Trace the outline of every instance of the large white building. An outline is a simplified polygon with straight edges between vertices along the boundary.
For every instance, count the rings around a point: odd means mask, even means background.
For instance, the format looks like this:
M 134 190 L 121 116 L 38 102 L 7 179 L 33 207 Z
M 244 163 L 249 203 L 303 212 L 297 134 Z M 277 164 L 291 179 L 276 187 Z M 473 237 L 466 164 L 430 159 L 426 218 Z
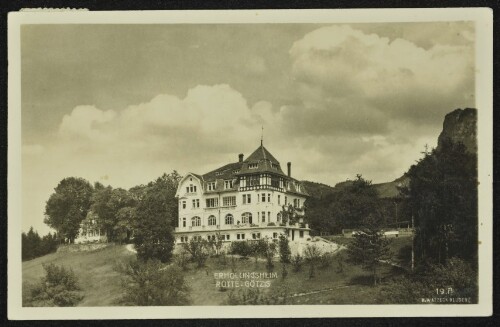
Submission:
M 304 203 L 308 195 L 301 182 L 291 177 L 291 162 L 287 164 L 287 175 L 283 172 L 280 164 L 262 144 L 245 160 L 241 153 L 237 162 L 227 164 L 203 175 L 189 173 L 180 181 L 176 196 L 179 201 L 179 219 L 176 231 L 176 243 L 185 243 L 194 237 L 207 239 L 214 238 L 218 232 L 226 242 L 249 240 L 254 240 L 267 237 L 273 239 L 277 239 L 280 233 L 287 234 L 290 241 L 305 241 L 310 239 L 308 225 L 303 222 L 304 210 Z M 292 214 L 284 214 L 286 210 Z

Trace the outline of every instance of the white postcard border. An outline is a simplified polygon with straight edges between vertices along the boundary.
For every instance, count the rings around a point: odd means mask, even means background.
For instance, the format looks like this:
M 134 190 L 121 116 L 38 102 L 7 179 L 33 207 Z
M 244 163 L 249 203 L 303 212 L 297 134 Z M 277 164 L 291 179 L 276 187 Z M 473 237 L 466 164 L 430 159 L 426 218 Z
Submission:
M 493 292 L 492 274 L 493 198 L 492 190 L 493 146 L 493 28 L 492 10 L 488 8 L 437 8 L 433 9 L 353 9 L 331 10 L 234 10 L 196 11 L 144 11 L 110 12 L 73 11 L 63 12 L 23 12 L 9 13 L 8 21 L 8 218 L 8 318 L 16 320 L 77 319 L 127 319 L 196 318 L 278 318 L 301 317 L 415 317 L 448 316 L 487 316 L 492 314 Z M 474 21 L 476 25 L 476 104 L 478 109 L 479 211 L 479 304 L 463 305 L 438 304 L 428 305 L 306 305 L 272 306 L 244 306 L 130 307 L 22 308 L 21 292 L 22 288 L 21 243 L 21 104 L 20 25 L 25 24 L 175 24 L 288 23 L 321 23 L 434 22 L 438 21 Z

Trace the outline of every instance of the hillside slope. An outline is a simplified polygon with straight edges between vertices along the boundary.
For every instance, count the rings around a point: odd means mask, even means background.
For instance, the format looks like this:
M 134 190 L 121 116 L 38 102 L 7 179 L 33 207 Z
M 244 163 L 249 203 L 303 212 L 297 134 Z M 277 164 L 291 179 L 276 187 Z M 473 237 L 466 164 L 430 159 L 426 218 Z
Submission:
M 88 252 L 62 252 L 54 253 L 28 261 L 22 263 L 22 267 L 23 289 L 27 282 L 28 284 L 39 283 L 40 278 L 44 276 L 43 264 L 52 263 L 73 269 L 79 280 L 79 284 L 83 291 L 85 296 L 79 306 L 107 306 L 118 305 L 117 301 L 122 295 L 121 278 L 119 274 L 114 270 L 114 266 L 117 261 L 130 259 L 134 257 L 134 253 L 127 250 L 125 245 L 112 245 L 104 249 Z

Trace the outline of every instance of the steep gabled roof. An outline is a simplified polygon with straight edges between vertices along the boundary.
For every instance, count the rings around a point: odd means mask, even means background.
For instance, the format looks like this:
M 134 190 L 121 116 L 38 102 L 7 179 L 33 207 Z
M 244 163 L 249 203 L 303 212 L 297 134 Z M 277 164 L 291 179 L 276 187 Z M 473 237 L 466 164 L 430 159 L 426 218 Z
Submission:
M 203 179 L 208 182 L 209 181 L 214 181 L 217 179 L 224 179 L 226 180 L 236 178 L 236 173 L 233 171 L 238 170 L 240 170 L 243 163 L 241 162 L 235 162 L 237 163 L 233 163 L 227 164 L 221 167 L 203 175 Z
M 267 172 L 280 175 L 285 175 L 281 169 L 279 161 L 261 144 L 245 161 L 244 159 L 242 166 L 240 170 L 240 174 L 252 173 L 263 172 Z M 249 167 L 257 164 L 257 168 L 251 168 Z

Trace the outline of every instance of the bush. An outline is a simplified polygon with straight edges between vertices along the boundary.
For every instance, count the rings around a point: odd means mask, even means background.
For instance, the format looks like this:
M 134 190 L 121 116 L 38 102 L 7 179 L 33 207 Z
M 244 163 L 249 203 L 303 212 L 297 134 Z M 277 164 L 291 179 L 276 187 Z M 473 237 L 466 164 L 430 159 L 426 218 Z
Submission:
M 190 253 L 183 248 L 181 248 L 179 252 L 174 255 L 174 263 L 184 271 L 188 270 L 189 254 Z
M 289 244 L 288 238 L 285 234 L 280 234 L 278 243 L 279 245 L 279 249 L 280 261 L 283 263 L 290 263 L 291 257 L 291 252 Z
M 319 256 L 318 260 L 319 266 L 320 268 L 324 269 L 331 266 L 331 265 L 333 261 L 333 254 L 327 252 Z
M 230 252 L 232 254 L 240 255 L 241 256 L 245 257 L 249 256 L 252 252 L 252 248 L 251 246 L 248 242 L 244 241 L 235 241 L 231 243 Z
M 227 293 L 227 298 L 224 302 L 224 304 L 229 305 L 281 305 L 286 304 L 289 297 L 290 292 L 288 287 L 285 283 L 276 289 L 270 289 L 268 293 L 264 293 L 261 289 L 257 288 L 253 288 L 239 289 L 238 291 L 232 290 Z
M 160 261 L 152 260 L 145 262 L 136 260 L 121 265 L 119 271 L 125 275 L 122 283 L 125 290 L 125 294 L 120 302 L 125 305 L 141 306 L 189 305 L 189 289 L 184 279 L 184 274 L 178 266 L 174 265 L 164 266 Z
M 199 239 L 191 238 L 188 243 L 183 243 L 184 249 L 191 254 L 191 259 L 197 263 L 197 267 L 200 268 L 204 266 L 207 259 L 208 259 L 211 248 L 211 244 L 207 240 L 203 239 Z
M 299 255 L 301 254 L 297 254 L 293 256 L 291 261 L 292 263 L 293 268 L 294 272 L 298 272 L 301 270 L 303 262 L 303 260 L 302 256 Z
M 31 291 L 30 297 L 25 303 L 29 306 L 41 307 L 42 306 L 54 306 L 67 307 L 74 306 L 80 302 L 83 298 L 80 287 L 78 285 L 78 280 L 71 268 L 67 269 L 61 266 L 57 266 L 53 264 L 44 264 L 43 267 L 45 271 L 46 275 L 42 277 L 39 284 L 34 285 Z
M 308 262 L 309 266 L 309 278 L 314 278 L 315 274 L 315 268 L 318 262 L 321 257 L 321 253 L 319 249 L 314 245 L 307 245 L 304 251 L 304 257 L 306 262 Z
M 420 303 L 422 298 L 450 297 L 457 298 L 470 298 L 470 303 L 477 303 L 478 290 L 477 279 L 477 272 L 469 262 L 456 258 L 451 258 L 443 265 L 437 265 L 421 266 L 418 271 L 413 274 L 394 279 L 382 288 L 380 300 L 389 303 L 405 304 Z M 445 292 L 445 294 L 438 293 L 442 288 Z

